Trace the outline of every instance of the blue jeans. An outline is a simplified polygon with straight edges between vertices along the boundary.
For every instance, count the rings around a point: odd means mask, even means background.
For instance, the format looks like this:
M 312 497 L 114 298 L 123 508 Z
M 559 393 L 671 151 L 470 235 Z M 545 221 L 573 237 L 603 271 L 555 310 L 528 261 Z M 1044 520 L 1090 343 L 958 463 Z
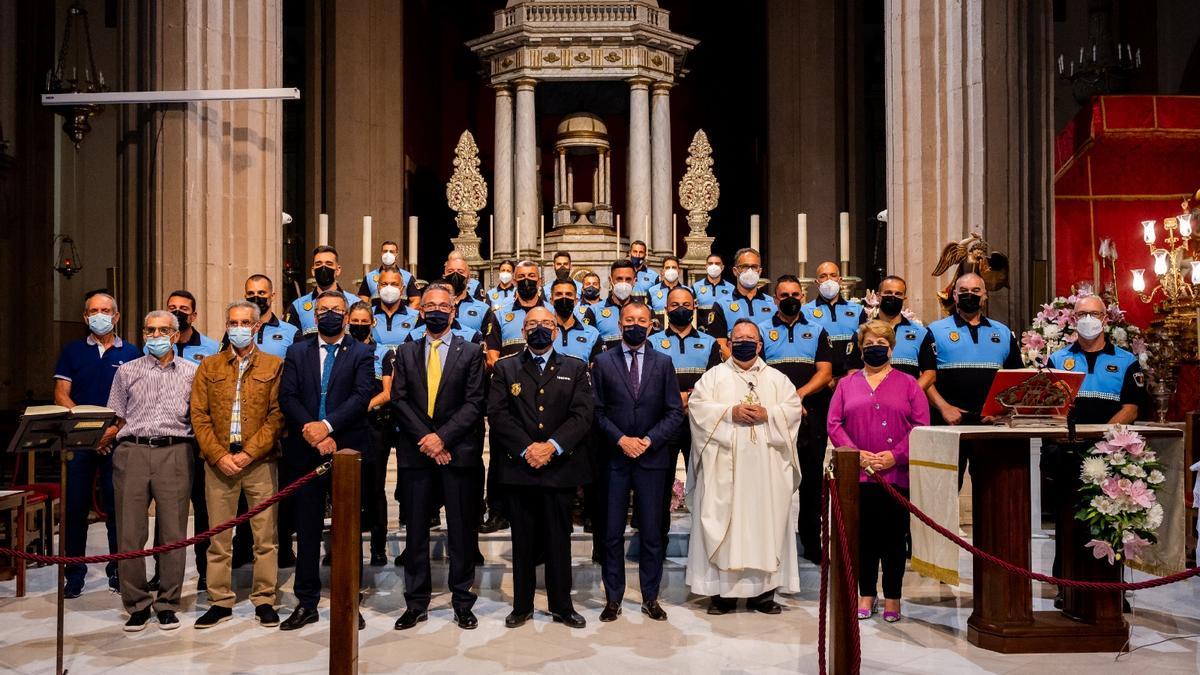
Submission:
M 94 482 L 99 471 L 100 507 L 106 514 L 106 524 L 109 554 L 117 551 L 112 459 L 111 454 L 103 455 L 91 449 L 77 449 L 67 464 L 67 491 L 63 516 L 66 528 L 65 556 L 81 556 L 85 554 L 89 515 L 93 501 Z M 87 570 L 85 564 L 66 565 L 65 574 L 67 586 L 82 587 Z M 116 573 L 116 562 L 106 564 L 106 574 L 110 577 Z

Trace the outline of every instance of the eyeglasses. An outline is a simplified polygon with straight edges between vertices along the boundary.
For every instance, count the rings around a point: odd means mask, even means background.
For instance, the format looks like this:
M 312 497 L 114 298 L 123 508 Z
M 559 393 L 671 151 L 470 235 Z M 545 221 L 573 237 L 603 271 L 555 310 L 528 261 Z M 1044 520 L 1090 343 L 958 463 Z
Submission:
M 545 321 L 528 321 L 524 323 L 524 328 L 527 330 L 532 330 L 538 327 L 553 329 L 558 325 L 554 320 L 547 320 Z
M 169 327 L 145 327 L 142 332 L 143 336 L 148 337 L 152 337 L 161 335 L 164 336 L 170 336 L 178 332 L 174 329 Z
M 226 322 L 228 328 L 237 327 L 254 327 L 256 324 L 256 322 L 249 320 L 230 320 Z
M 423 310 L 427 312 L 435 311 L 439 311 L 449 313 L 453 310 L 452 306 L 448 304 L 427 304 L 423 306 Z
M 315 313 L 316 317 L 320 317 L 331 313 L 342 316 L 346 315 L 346 310 L 338 308 L 318 308 Z
M 1107 314 L 1102 311 L 1077 311 L 1073 313 L 1077 319 L 1087 317 L 1091 317 L 1097 319 L 1103 320 Z

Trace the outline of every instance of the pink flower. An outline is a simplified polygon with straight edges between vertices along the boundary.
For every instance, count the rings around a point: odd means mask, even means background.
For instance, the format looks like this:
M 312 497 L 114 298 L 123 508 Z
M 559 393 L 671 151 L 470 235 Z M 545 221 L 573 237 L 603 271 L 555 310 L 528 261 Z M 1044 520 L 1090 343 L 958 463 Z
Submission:
M 1106 558 L 1111 565 L 1115 562 L 1115 552 L 1109 543 L 1095 539 L 1085 545 L 1086 548 L 1091 548 L 1093 554 L 1096 559 Z
M 1117 426 L 1107 436 L 1106 440 L 1108 444 L 1117 448 L 1127 449 L 1130 454 L 1139 454 L 1145 448 L 1145 441 L 1138 433 L 1128 430 L 1128 428 Z
M 1150 508 L 1157 499 L 1154 493 L 1141 479 L 1134 482 L 1125 490 L 1131 502 L 1143 508 Z M 1122 482 L 1127 482 L 1125 478 Z
M 1101 488 L 1107 497 L 1113 499 L 1117 499 L 1123 495 L 1123 491 L 1117 478 L 1110 476 L 1101 484 Z
M 1124 531 L 1122 538 L 1122 546 L 1124 554 L 1127 559 L 1140 559 L 1142 555 L 1152 543 L 1131 531 Z
M 1027 331 L 1023 336 L 1026 348 L 1039 351 L 1043 349 L 1046 344 L 1045 340 L 1041 334 L 1031 331 Z
M 1120 448 L 1111 445 L 1106 441 L 1099 441 L 1093 448 L 1094 451 L 1100 454 L 1111 454 Z

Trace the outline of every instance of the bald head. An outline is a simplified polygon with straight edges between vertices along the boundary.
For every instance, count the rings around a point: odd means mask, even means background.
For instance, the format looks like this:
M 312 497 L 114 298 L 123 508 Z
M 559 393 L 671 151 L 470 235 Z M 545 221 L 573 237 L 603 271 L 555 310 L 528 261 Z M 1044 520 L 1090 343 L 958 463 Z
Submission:
M 840 282 L 841 278 L 840 267 L 835 263 L 831 261 L 825 261 L 818 265 L 816 269 L 816 279 L 818 283 L 822 282 L 829 279 Z
M 526 325 L 532 323 L 539 323 L 545 321 L 554 322 L 555 318 L 553 314 L 549 309 L 542 305 L 537 305 L 526 313 L 525 321 Z
M 462 253 L 455 249 L 449 253 L 447 257 L 447 261 L 460 260 L 464 260 Z
M 1091 295 L 1080 298 L 1076 303 L 1074 307 L 1074 313 L 1079 316 L 1089 313 L 1098 312 L 1102 314 L 1107 314 L 1107 306 L 1101 297 L 1095 295 Z

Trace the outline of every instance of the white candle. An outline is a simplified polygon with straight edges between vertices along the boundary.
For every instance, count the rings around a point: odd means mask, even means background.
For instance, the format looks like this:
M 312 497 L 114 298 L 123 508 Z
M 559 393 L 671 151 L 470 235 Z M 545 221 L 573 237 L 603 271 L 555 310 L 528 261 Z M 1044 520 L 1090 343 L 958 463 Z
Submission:
M 678 239 L 677 222 L 677 214 L 673 213 L 672 216 L 672 241 L 671 246 L 673 253 L 677 254 L 677 243 Z
M 363 265 L 370 266 L 372 262 L 372 216 L 363 216 L 362 223 L 362 237 Z
M 808 258 L 807 245 L 807 217 L 806 213 L 800 213 L 797 215 L 798 235 L 798 262 L 802 264 L 806 263 Z
M 750 216 L 750 248 L 757 250 L 759 250 L 760 237 L 760 217 L 757 213 Z
M 520 218 L 518 215 L 515 220 L 515 238 L 514 245 L 515 251 L 514 258 L 519 261 L 521 259 L 520 248 L 520 237 L 521 227 Z
M 841 212 L 839 216 L 840 220 L 840 243 L 841 261 L 850 261 L 850 237 L 849 212 Z M 845 273 L 846 269 L 841 271 Z
M 489 215 L 489 259 L 493 259 L 495 257 L 494 238 L 494 215 Z
M 408 217 L 408 246 L 409 266 L 415 272 L 417 266 L 418 256 L 418 217 L 414 215 Z
M 318 245 L 323 246 L 328 245 L 328 227 L 329 225 L 328 214 L 324 213 L 319 214 L 318 237 Z
M 539 218 L 540 253 L 540 260 L 545 261 L 545 240 L 544 215 Z
M 622 254 L 621 249 L 621 217 L 618 213 L 616 216 L 616 258 L 620 259 Z

